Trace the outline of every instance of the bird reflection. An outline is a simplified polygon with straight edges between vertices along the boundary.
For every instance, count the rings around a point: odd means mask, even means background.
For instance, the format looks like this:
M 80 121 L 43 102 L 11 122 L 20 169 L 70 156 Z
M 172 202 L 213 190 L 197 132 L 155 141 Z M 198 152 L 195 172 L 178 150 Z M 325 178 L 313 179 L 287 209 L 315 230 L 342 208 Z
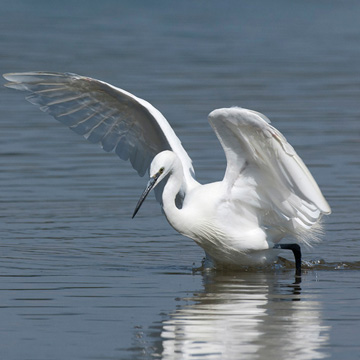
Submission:
M 186 301 L 186 305 L 179 308 L 169 315 L 168 319 L 162 323 L 161 335 L 162 341 L 162 349 L 158 355 L 162 359 L 262 359 L 320 359 L 326 357 L 326 353 L 320 351 L 329 341 L 329 327 L 321 325 L 321 305 L 312 294 L 310 298 L 301 299 L 301 289 L 299 284 L 288 285 L 274 279 L 275 274 L 251 273 L 241 274 L 209 274 L 204 276 L 204 290 L 182 300 Z

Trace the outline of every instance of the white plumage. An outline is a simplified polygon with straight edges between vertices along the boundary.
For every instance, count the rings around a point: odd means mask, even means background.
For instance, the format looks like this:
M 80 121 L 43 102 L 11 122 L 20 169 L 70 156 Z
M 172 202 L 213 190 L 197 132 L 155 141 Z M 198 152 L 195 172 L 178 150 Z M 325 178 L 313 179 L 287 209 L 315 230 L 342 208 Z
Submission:
M 180 141 L 163 115 L 149 103 L 123 90 L 101 81 L 68 73 L 31 72 L 3 75 L 9 82 L 6 86 L 15 89 L 29 91 L 28 100 L 94 143 L 100 143 L 105 151 L 115 151 L 120 158 L 128 160 L 141 176 L 149 169 L 150 179 L 134 213 L 134 217 L 150 190 L 154 188 L 169 223 L 180 233 L 193 239 L 201 246 L 216 265 L 236 267 L 247 265 L 263 264 L 273 260 L 279 251 L 273 249 L 282 238 L 288 235 L 295 237 L 297 241 L 310 243 L 314 233 L 319 227 L 322 214 L 329 214 L 331 210 L 310 172 L 283 135 L 273 127 L 265 116 L 255 111 L 235 107 L 214 110 L 209 116 L 209 120 L 225 152 L 227 165 L 223 181 L 202 185 L 196 181 L 191 161 Z

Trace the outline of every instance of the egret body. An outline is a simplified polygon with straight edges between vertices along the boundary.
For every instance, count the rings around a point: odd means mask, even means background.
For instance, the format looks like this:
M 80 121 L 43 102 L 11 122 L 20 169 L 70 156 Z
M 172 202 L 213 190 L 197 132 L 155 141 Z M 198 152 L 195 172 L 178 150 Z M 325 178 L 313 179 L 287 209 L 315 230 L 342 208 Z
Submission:
M 213 110 L 209 116 L 209 120 L 225 152 L 227 165 L 224 177 L 221 181 L 203 185 L 197 182 L 191 160 L 164 116 L 149 103 L 123 90 L 101 81 L 69 73 L 30 72 L 3 75 L 9 82 L 7 87 L 30 92 L 27 99 L 92 142 L 101 144 L 105 151 L 115 151 L 120 158 L 128 160 L 142 177 L 149 170 L 150 180 L 134 211 L 134 217 L 148 194 L 153 188 L 168 221 L 175 230 L 192 239 L 203 248 L 215 266 L 236 267 L 265 264 L 274 260 L 280 248 L 293 250 L 296 260 L 297 276 L 301 271 L 301 253 L 299 244 L 313 242 L 320 227 L 320 221 L 323 214 L 330 214 L 331 210 L 310 172 L 283 135 L 271 125 L 269 119 L 257 112 L 237 107 Z M 294 237 L 295 243 L 281 244 L 281 240 L 288 236 Z

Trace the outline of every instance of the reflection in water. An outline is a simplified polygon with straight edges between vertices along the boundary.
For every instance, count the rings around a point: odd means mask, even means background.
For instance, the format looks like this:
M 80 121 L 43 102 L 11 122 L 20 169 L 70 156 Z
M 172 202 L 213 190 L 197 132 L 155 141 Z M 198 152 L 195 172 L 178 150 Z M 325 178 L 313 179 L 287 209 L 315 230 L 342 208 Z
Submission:
M 327 355 L 317 350 L 327 344 L 329 339 L 329 327 L 321 325 L 321 305 L 313 295 L 307 297 L 301 294 L 301 289 L 299 285 L 288 285 L 280 284 L 274 276 L 263 274 L 248 274 L 232 275 L 214 275 L 206 278 L 204 291 L 184 300 L 190 303 L 170 314 L 169 319 L 163 322 L 161 334 L 163 351 L 161 355 L 162 359 L 294 359 L 321 359 Z

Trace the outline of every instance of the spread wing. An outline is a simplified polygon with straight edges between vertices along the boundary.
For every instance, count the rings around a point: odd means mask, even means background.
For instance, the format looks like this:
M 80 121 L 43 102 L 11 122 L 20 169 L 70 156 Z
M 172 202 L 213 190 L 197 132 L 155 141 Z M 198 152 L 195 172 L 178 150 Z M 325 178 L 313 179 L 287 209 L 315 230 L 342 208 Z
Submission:
M 300 235 L 304 230 L 309 229 L 318 222 L 322 214 L 329 214 L 331 211 L 317 184 L 301 159 L 279 131 L 270 125 L 270 121 L 263 115 L 254 111 L 240 108 L 215 109 L 209 116 L 209 121 L 212 126 L 224 149 L 227 161 L 227 166 L 223 182 L 226 186 L 226 192 L 233 203 L 240 202 L 254 208 L 261 217 L 260 221 L 266 226 L 277 228 L 281 231 Z
M 134 168 L 142 177 L 149 167 L 152 160 L 156 154 L 164 150 L 173 150 L 181 160 L 184 171 L 184 184 L 188 186 L 194 182 L 194 172 L 191 160 L 182 146 L 180 141 L 162 114 L 149 103 L 123 90 L 101 81 L 69 73 L 30 72 L 5 74 L 4 78 L 11 82 L 4 86 L 18 90 L 31 92 L 26 98 L 30 102 L 39 106 L 41 110 L 51 115 L 77 133 L 94 143 L 100 143 L 105 151 L 109 152 L 114 150 L 121 159 L 130 161 Z

